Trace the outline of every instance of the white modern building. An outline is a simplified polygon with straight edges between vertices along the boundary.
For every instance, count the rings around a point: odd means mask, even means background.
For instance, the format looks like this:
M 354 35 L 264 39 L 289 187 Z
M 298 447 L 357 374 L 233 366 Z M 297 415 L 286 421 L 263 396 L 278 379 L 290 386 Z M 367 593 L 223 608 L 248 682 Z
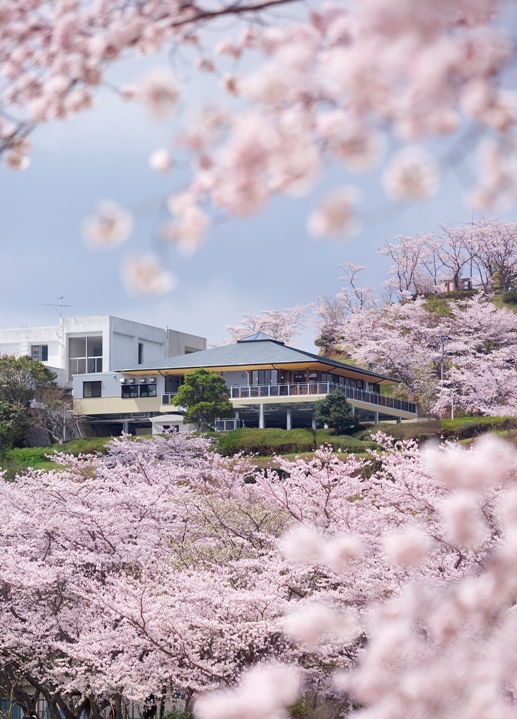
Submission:
M 206 350 L 206 338 L 168 328 L 164 329 L 107 315 L 82 317 L 62 317 L 57 326 L 8 329 L 0 329 L 0 355 L 28 355 L 42 362 L 56 373 L 59 386 L 73 389 L 74 402 L 96 397 L 105 396 L 113 384 L 117 389 L 116 394 L 120 397 L 120 385 L 114 375 L 115 370 L 130 366 L 137 366 L 162 361 L 168 358 Z M 132 408 L 126 403 L 123 407 L 123 417 L 108 412 L 102 417 L 91 417 L 91 425 L 102 422 L 101 432 L 119 434 L 121 429 L 134 430 L 149 428 L 149 412 L 138 407 Z

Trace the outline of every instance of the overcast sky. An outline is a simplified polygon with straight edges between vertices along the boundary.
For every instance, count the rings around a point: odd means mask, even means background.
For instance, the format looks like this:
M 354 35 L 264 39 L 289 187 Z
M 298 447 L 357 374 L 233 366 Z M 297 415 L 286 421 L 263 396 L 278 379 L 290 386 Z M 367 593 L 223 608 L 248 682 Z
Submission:
M 383 222 L 370 215 L 362 234 L 345 243 L 312 239 L 305 230 L 308 213 L 331 188 L 359 180 L 363 195 L 363 208 L 374 208 L 386 204 L 378 172 L 365 176 L 350 176 L 343 168 L 331 167 L 314 193 L 302 199 L 278 198 L 258 215 L 247 221 L 228 220 L 211 229 L 206 245 L 192 258 L 180 258 L 174 249 L 168 250 L 167 261 L 179 278 L 177 288 L 164 298 L 129 298 L 120 279 L 120 265 L 127 252 L 153 249 L 153 230 L 157 221 L 156 211 L 168 189 L 181 187 L 187 176 L 182 169 L 167 177 L 159 176 L 147 166 L 150 152 L 171 142 L 171 125 L 152 122 L 143 108 L 129 104 L 103 90 L 100 106 L 67 122 L 54 122 L 40 128 L 33 136 L 35 148 L 29 168 L 20 173 L 0 168 L 0 328 L 55 324 L 59 314 L 47 305 L 63 295 L 69 316 L 108 314 L 203 335 L 213 344 L 225 338 L 225 325 L 237 323 L 242 313 L 287 307 L 313 301 L 318 294 L 333 294 L 338 290 L 339 262 L 354 261 L 372 266 L 365 280 L 378 286 L 386 277 L 390 262 L 375 251 L 384 238 L 437 230 L 439 225 L 465 222 L 472 218 L 457 173 L 448 173 L 437 196 L 424 204 L 395 208 Z M 102 198 L 110 198 L 129 207 L 145 207 L 147 215 L 139 218 L 133 238 L 122 248 L 102 252 L 89 250 L 82 241 L 81 220 Z M 196 99 L 204 95 L 206 87 L 194 74 L 189 91 Z M 118 71 L 120 77 L 133 75 L 137 66 L 133 63 Z M 310 333 L 305 333 L 299 344 L 314 351 Z M 515 220 L 517 213 L 513 211 L 504 216 Z

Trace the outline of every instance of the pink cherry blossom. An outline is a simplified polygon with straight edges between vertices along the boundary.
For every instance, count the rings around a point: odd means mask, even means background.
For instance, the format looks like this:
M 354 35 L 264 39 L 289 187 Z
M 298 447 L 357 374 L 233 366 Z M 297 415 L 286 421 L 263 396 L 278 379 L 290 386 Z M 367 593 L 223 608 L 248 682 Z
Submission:
M 165 174 L 169 172 L 173 164 L 172 158 L 168 150 L 164 149 L 160 149 L 153 152 L 149 159 L 149 164 L 151 168 L 157 171 Z
M 172 290 L 176 284 L 176 280 L 173 274 L 162 267 L 160 261 L 155 257 L 151 255 L 145 255 L 143 256 L 134 256 L 127 259 L 124 268 L 124 280 L 129 292 L 136 295 L 160 295 L 165 294 Z
M 180 93 L 179 87 L 174 77 L 170 71 L 164 68 L 156 68 L 145 77 L 141 82 L 138 88 L 138 97 L 149 109 L 154 116 L 158 119 L 163 119 L 168 115 L 178 100 Z
M 340 190 L 335 192 L 325 199 L 318 209 L 314 211 L 310 217 L 308 226 L 311 233 L 318 236 L 324 236 L 347 237 L 352 236 L 358 232 L 360 227 L 360 223 L 355 213 L 355 207 L 359 200 L 359 194 L 353 187 L 345 187 Z
M 84 224 L 84 232 L 87 242 L 94 247 L 98 248 L 111 247 L 115 247 L 125 242 L 129 237 L 131 233 L 133 224 L 132 216 L 129 212 L 118 205 L 110 201 L 104 201 L 99 204 L 97 214 L 86 218 Z
M 439 170 L 438 165 L 432 156 L 420 148 L 414 147 L 408 147 L 396 154 L 389 163 L 384 174 L 384 184 L 389 195 L 396 200 L 410 201 L 426 199 L 437 192 L 439 177 Z

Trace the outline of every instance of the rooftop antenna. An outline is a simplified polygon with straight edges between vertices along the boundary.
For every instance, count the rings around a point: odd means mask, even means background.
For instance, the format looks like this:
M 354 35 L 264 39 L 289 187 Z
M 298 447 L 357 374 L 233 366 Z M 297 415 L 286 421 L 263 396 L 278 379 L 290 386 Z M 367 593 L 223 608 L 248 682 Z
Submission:
M 63 316 L 63 310 L 64 308 L 73 307 L 72 305 L 63 304 L 63 301 L 64 297 L 63 297 L 56 298 L 59 300 L 59 304 L 51 303 L 42 303 L 43 306 L 51 306 L 55 308 L 61 319 Z

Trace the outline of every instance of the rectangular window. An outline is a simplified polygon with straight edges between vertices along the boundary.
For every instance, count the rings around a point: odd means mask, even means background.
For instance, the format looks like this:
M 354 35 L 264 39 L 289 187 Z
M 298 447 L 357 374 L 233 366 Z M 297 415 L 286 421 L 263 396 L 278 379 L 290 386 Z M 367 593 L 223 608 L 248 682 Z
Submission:
M 304 371 L 297 371 L 293 372 L 293 382 L 296 383 L 305 383 L 306 381 L 306 372 Z
M 122 385 L 122 395 L 121 393 L 122 398 L 138 398 L 138 386 L 136 385 Z
M 103 371 L 102 350 L 103 352 L 102 336 L 93 336 L 89 337 L 73 337 L 69 338 L 68 346 L 69 364 L 69 375 L 89 373 L 98 373 Z
M 140 397 L 157 397 L 157 386 L 154 382 L 153 384 L 144 384 L 140 385 Z
M 42 362 L 48 361 L 48 345 L 31 345 L 31 353 L 32 359 Z
M 278 383 L 278 374 L 277 370 L 252 370 L 252 385 L 256 386 L 259 385 L 269 385 Z
M 101 389 L 102 383 L 99 381 L 93 381 L 89 382 L 83 382 L 83 398 L 93 398 L 102 396 Z
M 138 363 L 139 365 L 143 363 L 144 359 L 143 360 L 144 354 L 144 344 L 142 343 L 138 343 Z

